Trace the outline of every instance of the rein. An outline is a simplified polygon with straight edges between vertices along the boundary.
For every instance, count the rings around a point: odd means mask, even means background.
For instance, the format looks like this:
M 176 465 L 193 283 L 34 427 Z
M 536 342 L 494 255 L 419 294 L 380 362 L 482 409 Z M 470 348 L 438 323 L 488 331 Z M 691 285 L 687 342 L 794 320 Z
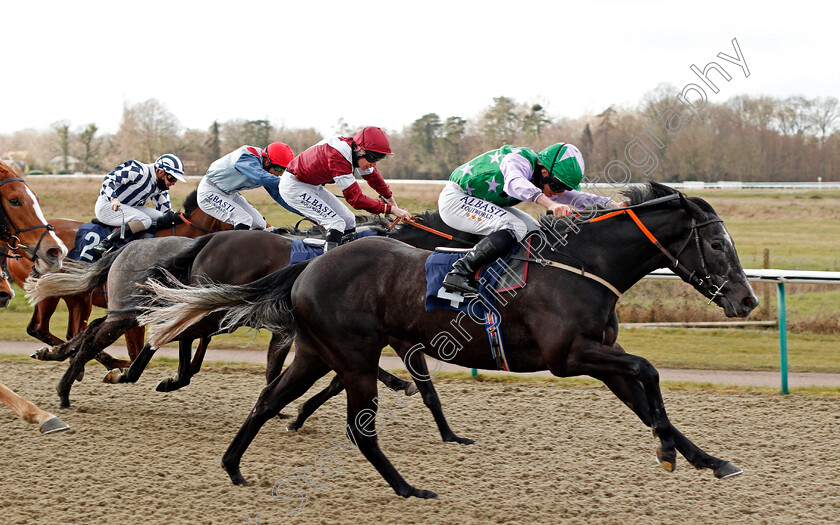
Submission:
M 0 200 L 0 212 L 2 212 L 2 223 L 0 223 L 0 239 L 6 243 L 10 250 L 14 251 L 20 249 L 24 250 L 29 247 L 21 243 L 18 234 L 29 231 L 44 228 L 44 231 L 38 240 L 32 252 L 32 262 L 35 263 L 38 259 L 37 253 L 44 238 L 50 232 L 54 231 L 54 227 L 49 224 L 43 224 L 26 228 L 18 229 L 14 224 L 10 216 Z M 20 177 L 14 177 L 0 181 L 0 187 L 11 182 L 20 182 L 26 184 L 24 179 Z M 7 259 L 12 256 L 6 255 Z M 19 255 L 14 258 L 19 258 Z
M 419 223 L 419 219 L 412 217 L 406 220 L 398 218 L 392 222 L 389 228 L 389 232 L 393 231 L 394 227 L 401 221 L 405 223 L 448 240 L 456 241 L 466 246 L 474 247 L 474 243 L 450 235 L 439 231 Z
M 683 202 L 683 209 L 686 209 L 682 194 L 676 194 L 672 196 L 668 196 L 657 199 L 635 206 L 613 211 L 583 222 L 588 223 L 598 222 L 625 214 L 629 216 L 647 239 L 671 261 L 673 269 L 681 271 L 689 282 L 696 285 L 707 292 L 711 302 L 720 292 L 726 281 L 716 288 L 711 282 L 711 276 L 707 268 L 706 259 L 703 251 L 698 232 L 699 228 L 724 221 L 719 218 L 711 219 L 701 223 L 697 223 L 696 219 L 692 216 L 690 227 L 691 233 L 675 257 L 665 248 L 661 244 L 652 232 L 646 227 L 633 210 L 643 205 L 650 205 L 656 203 L 679 199 Z M 704 278 L 697 275 L 697 271 L 689 269 L 679 261 L 679 257 L 683 252 L 692 238 L 692 233 L 700 258 Z
M 190 226 L 206 233 L 215 233 L 215 231 L 197 225 L 191 222 L 183 212 L 180 212 L 180 216 L 184 223 Z M 174 231 L 174 224 L 173 229 Z
M 656 237 L 644 224 L 633 210 L 679 199 L 684 210 L 688 211 L 682 194 L 672 194 L 614 211 L 603 210 L 604 214 L 594 218 L 574 223 L 579 224 L 593 223 L 627 214 L 648 240 L 662 252 L 671 261 L 673 269 L 681 271 L 686 276 L 686 280 L 702 289 L 709 298 L 709 304 L 719 295 L 721 290 L 727 281 L 716 287 L 711 281 L 711 276 L 707 268 L 706 260 L 699 237 L 698 229 L 702 227 L 717 223 L 722 223 L 723 219 L 717 218 L 700 223 L 692 216 L 690 228 L 700 257 L 702 269 L 705 278 L 698 276 L 696 271 L 689 269 L 678 260 L 692 238 L 691 232 L 676 257 L 663 247 Z M 544 266 L 552 266 L 593 280 L 600 283 L 614 293 L 618 298 L 621 294 L 617 288 L 602 278 L 587 272 L 583 269 L 544 259 L 514 257 L 518 259 L 539 263 Z

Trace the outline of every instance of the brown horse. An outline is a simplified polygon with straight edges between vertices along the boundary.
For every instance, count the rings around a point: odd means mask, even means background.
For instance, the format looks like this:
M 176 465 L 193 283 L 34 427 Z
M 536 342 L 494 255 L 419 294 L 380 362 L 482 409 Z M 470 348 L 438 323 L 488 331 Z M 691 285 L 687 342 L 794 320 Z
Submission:
M 26 258 L 39 272 L 46 272 L 60 269 L 63 261 L 68 252 L 67 246 L 57 235 L 53 226 L 47 223 L 41 210 L 36 196 L 22 178 L 5 164 L 0 163 L 0 234 L 0 240 L 6 244 L 12 257 Z M 10 265 L 17 259 L 12 259 Z
M 60 267 L 67 250 L 49 228 L 45 227 L 45 222 L 38 206 L 37 199 L 22 179 L 9 170 L 5 164 L 0 163 L 0 188 L 2 215 L 0 219 L 0 230 L 3 234 L 2 240 L 7 243 L 8 248 L 4 247 L 0 248 L 0 308 L 6 308 L 15 294 L 7 274 L 5 260 L 10 257 L 21 257 L 21 253 L 31 254 L 33 258 L 37 258 L 46 262 L 45 268 L 53 269 Z M 32 403 L 21 397 L 0 382 L 0 401 L 8 406 L 21 418 L 30 423 L 38 423 L 41 433 L 50 433 L 70 429 L 69 425 L 50 413 L 42 410 Z M 44 230 L 40 238 L 34 239 L 39 229 Z M 46 239 L 50 233 L 52 238 Z
M 86 327 L 93 306 L 107 308 L 107 301 L 105 291 L 101 286 L 89 292 L 72 295 L 48 298 L 36 304 L 27 331 L 30 335 L 52 347 L 65 342 L 50 332 L 49 323 L 60 301 L 64 299 L 69 311 L 69 319 L 66 336 L 69 341 Z M 197 203 L 196 190 L 189 194 L 184 203 L 184 212 L 171 228 L 156 231 L 156 237 L 179 236 L 194 238 L 213 232 L 232 229 L 231 225 L 222 222 L 201 211 Z M 144 343 L 144 329 L 134 328 L 125 333 L 126 345 L 130 360 L 114 359 L 103 351 L 95 357 L 108 369 L 127 367 L 140 351 Z M 66 219 L 57 219 L 50 222 L 61 239 L 70 249 L 74 248 L 76 232 L 83 223 L 78 221 Z M 33 267 L 30 259 L 10 260 L 9 269 L 13 279 L 21 288 L 27 278 L 33 275 Z M 33 354 L 35 359 L 51 360 L 50 348 L 45 347 Z

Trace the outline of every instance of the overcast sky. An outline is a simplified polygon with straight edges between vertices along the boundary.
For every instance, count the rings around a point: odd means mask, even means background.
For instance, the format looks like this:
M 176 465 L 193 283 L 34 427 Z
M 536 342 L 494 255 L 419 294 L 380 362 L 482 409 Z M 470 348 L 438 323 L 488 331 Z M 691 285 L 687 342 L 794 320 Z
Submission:
M 839 96 L 840 5 L 834 2 L 638 1 L 631 2 L 495 1 L 326 1 L 188 2 L 170 1 L 98 2 L 79 0 L 71 2 L 2 2 L 2 66 L 5 79 L 0 90 L 0 134 L 27 128 L 47 129 L 56 120 L 69 119 L 73 130 L 94 121 L 104 133 L 117 131 L 124 105 L 157 98 L 187 127 L 205 129 L 215 120 L 268 118 L 275 126 L 315 128 L 330 135 L 340 117 L 353 126 L 376 125 L 397 131 L 427 113 L 470 119 L 502 94 L 519 102 L 541 103 L 552 116 L 577 117 L 587 112 L 598 113 L 611 104 L 635 105 L 644 94 L 665 81 L 679 88 L 699 81 L 689 68 L 717 61 L 733 77 L 729 83 L 712 73 L 721 92 L 707 93 L 713 103 L 741 94 Z M 719 52 L 735 57 L 732 39 L 736 37 L 750 72 L 749 79 L 739 67 L 716 57 Z

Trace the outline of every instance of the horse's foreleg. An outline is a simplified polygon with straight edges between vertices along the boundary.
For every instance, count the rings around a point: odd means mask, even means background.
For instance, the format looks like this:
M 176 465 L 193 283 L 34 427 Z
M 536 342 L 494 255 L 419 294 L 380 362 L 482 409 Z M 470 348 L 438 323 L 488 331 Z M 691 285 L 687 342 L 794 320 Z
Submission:
M 648 403 L 641 384 L 636 380 L 625 376 L 614 375 L 610 376 L 594 376 L 601 381 L 627 406 L 634 412 L 645 425 L 652 426 L 652 420 Z M 676 448 L 693 466 L 699 469 L 706 468 L 712 469 L 717 477 L 722 479 L 739 474 L 743 471 L 730 462 L 712 456 L 705 452 L 683 435 L 677 428 L 672 426 L 672 430 Z
M 325 363 L 318 357 L 314 355 L 302 355 L 298 354 L 292 364 L 279 376 L 263 389 L 255 405 L 223 456 L 222 465 L 228 474 L 232 482 L 237 485 L 249 485 L 239 470 L 240 459 L 265 422 L 277 415 L 284 407 L 305 393 L 315 382 L 326 374 L 329 370 Z
M 378 371 L 378 379 L 390 389 L 396 391 L 403 391 L 408 396 L 416 394 L 419 390 L 413 382 L 403 380 L 400 378 L 386 371 L 380 367 Z
M 422 396 L 424 403 L 432 414 L 444 442 L 455 442 L 463 444 L 475 444 L 474 440 L 457 436 L 451 429 L 443 412 L 439 397 L 431 380 L 424 355 L 417 351 L 406 351 L 406 347 L 401 346 L 397 351 L 409 369 Z
M 40 302 L 34 306 L 33 314 L 27 327 L 27 333 L 31 336 L 51 346 L 56 346 L 65 342 L 51 333 L 49 329 L 49 322 L 51 317 L 55 311 L 59 302 L 60 298 L 49 298 Z
M 17 415 L 26 422 L 38 424 L 40 432 L 46 434 L 69 429 L 70 427 L 59 418 L 50 413 L 39 408 L 34 404 L 20 396 L 0 382 L 0 401 L 8 406 Z
M 648 406 L 648 412 L 650 416 L 650 424 L 662 444 L 657 451 L 657 460 L 667 471 L 673 471 L 676 466 L 676 452 L 673 429 L 667 417 L 659 385 L 659 375 L 655 368 L 644 358 L 627 353 L 616 345 L 606 345 L 582 336 L 574 339 L 562 368 L 564 376 L 587 375 L 598 377 L 618 375 L 624 376 L 639 383 Z

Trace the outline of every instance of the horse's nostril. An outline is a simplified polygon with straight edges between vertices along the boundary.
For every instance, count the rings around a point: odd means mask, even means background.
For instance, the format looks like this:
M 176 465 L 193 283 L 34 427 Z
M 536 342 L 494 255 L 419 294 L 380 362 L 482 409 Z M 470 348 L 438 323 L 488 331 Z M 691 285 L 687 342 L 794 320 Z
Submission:
M 60 250 L 57 248 L 52 248 L 47 251 L 47 255 L 52 258 L 57 258 L 60 254 Z
M 751 297 L 748 296 L 743 299 L 742 304 L 746 307 L 755 308 L 753 307 L 757 306 L 758 302 L 757 298 Z

